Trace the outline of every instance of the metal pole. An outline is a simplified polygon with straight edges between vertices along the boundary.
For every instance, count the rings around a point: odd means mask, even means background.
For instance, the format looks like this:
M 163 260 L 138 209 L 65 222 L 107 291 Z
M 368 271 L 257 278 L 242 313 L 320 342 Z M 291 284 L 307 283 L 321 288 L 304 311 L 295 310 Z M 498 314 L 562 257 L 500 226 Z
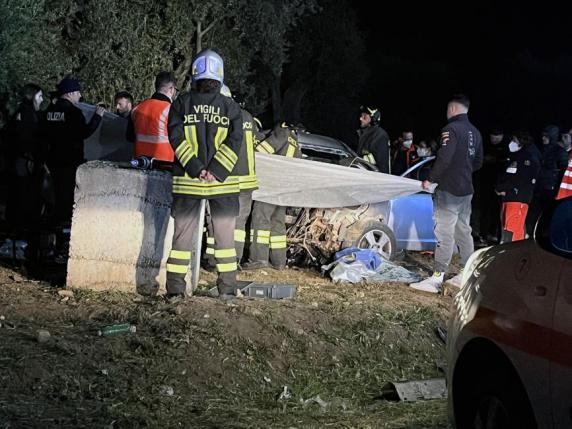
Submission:
M 206 199 L 201 199 L 199 211 L 199 220 L 195 238 L 194 253 L 192 260 L 191 283 L 191 289 L 193 293 L 198 286 L 200 270 L 201 253 L 202 243 L 202 239 L 204 227 L 205 215 L 206 203 Z

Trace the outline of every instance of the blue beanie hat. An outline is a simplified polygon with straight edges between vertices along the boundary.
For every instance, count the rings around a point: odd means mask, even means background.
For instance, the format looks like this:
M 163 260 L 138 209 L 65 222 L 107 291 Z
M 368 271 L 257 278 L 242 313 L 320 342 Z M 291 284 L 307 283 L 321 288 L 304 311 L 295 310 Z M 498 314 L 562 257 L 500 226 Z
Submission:
M 59 92 L 60 95 L 77 91 L 81 91 L 81 86 L 79 80 L 72 78 L 64 78 L 57 84 L 57 88 Z

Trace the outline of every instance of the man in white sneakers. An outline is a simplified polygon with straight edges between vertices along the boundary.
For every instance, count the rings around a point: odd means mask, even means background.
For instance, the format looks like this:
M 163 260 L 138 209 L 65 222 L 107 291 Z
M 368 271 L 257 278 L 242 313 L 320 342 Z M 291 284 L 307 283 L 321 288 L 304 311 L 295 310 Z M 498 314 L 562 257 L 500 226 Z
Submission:
M 428 189 L 433 182 L 438 184 L 434 197 L 435 234 L 438 242 L 435 252 L 434 272 L 432 276 L 420 282 L 409 284 L 413 289 L 439 294 L 456 245 L 459 250 L 462 267 L 474 251 L 474 246 L 470 224 L 472 195 L 474 191 L 472 180 L 473 172 L 481 167 L 483 159 L 482 138 L 480 132 L 468 121 L 469 100 L 464 94 L 451 97 L 447 107 L 448 124 L 441 131 L 441 146 L 427 180 L 423 181 L 423 188 Z M 460 288 L 461 273 L 448 282 Z

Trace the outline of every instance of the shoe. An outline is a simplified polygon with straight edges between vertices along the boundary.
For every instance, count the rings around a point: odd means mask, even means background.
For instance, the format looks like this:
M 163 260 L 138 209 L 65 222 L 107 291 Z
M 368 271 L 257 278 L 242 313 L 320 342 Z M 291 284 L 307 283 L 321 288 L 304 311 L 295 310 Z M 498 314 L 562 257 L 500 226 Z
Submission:
M 269 263 L 265 261 L 249 261 L 243 264 L 242 265 L 242 269 L 243 271 L 248 270 L 252 270 L 264 268 L 268 268 L 269 267 Z
M 185 294 L 166 294 L 165 296 L 165 300 L 170 304 L 176 304 L 183 301 L 185 298 Z
M 444 273 L 440 272 L 434 272 L 432 276 L 421 281 L 422 282 L 412 283 L 409 286 L 414 289 L 426 292 L 438 294 L 441 291 L 444 278 Z
M 459 273 L 450 279 L 446 281 L 446 283 L 455 287 L 459 289 L 462 287 L 462 279 L 463 273 L 462 269 Z
M 286 265 L 272 265 L 272 267 L 273 269 L 278 271 L 282 271 L 286 269 Z

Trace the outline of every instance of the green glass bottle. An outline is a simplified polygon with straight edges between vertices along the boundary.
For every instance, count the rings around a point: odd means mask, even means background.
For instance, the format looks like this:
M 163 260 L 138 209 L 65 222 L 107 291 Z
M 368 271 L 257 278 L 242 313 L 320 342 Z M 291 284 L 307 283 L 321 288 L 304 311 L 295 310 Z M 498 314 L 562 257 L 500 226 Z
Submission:
M 116 325 L 112 325 L 104 327 L 98 331 L 98 336 L 114 336 L 129 333 L 136 333 L 136 326 L 129 324 L 118 324 Z

